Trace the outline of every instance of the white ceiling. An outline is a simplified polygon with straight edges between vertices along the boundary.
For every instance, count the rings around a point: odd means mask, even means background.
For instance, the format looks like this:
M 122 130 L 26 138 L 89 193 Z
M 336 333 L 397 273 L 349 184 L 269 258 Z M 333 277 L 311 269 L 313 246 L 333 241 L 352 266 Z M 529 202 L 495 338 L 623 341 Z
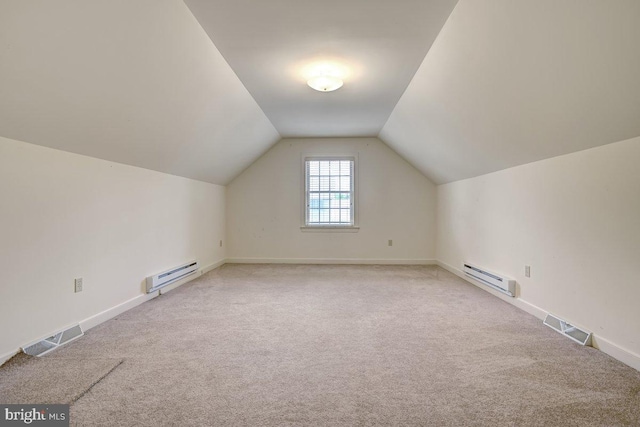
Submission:
M 303 0 L 186 0 L 208 35 L 182 0 L 109 0 L 97 1 L 1 0 L 0 5 L 0 136 L 219 184 L 229 182 L 283 136 L 378 136 L 436 183 L 449 182 L 640 135 L 640 0 L 461 0 L 448 16 L 456 0 L 330 0 L 323 2 Z M 322 57 L 340 58 L 354 70 L 342 89 L 332 93 L 317 93 L 306 86 L 296 67 Z
M 457 0 L 330 0 L 320 1 L 298 0 L 184 0 L 240 79 L 283 137 L 377 136 L 422 61 Z M 353 70 L 351 77 L 345 79 L 344 87 L 333 93 L 320 93 L 308 88 L 298 68 L 317 59 L 338 59 Z
M 281 138 L 269 121 L 217 50 L 184 3 L 179 0 L 108 0 L 103 1 L 45 0 L 3 0 L 0 4 L 0 136 L 218 184 L 226 184 Z
M 510 167 L 639 136 L 640 128 L 640 0 L 493 0 L 489 1 L 461 0 L 456 7 L 382 131 L 379 137 L 437 184 L 468 178 Z

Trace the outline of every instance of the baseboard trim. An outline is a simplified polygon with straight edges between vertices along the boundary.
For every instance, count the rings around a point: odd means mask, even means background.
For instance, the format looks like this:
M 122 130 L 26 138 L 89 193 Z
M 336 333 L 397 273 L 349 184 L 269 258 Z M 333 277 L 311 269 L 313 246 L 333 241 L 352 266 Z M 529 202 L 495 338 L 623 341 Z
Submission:
M 17 350 L 15 351 L 9 352 L 2 355 L 0 355 L 0 366 L 1 366 L 10 359 L 19 353 L 22 350 Z
M 145 302 L 157 297 L 162 293 L 167 292 L 193 280 L 225 264 L 227 260 L 223 259 L 206 266 L 199 270 L 199 274 L 195 274 L 159 290 L 148 294 L 142 294 L 92 316 L 81 321 L 79 323 L 83 330 L 86 331 L 95 327 L 102 323 L 115 317 Z M 21 349 L 20 349 L 0 355 L 0 366 L 21 351 Z
M 222 259 L 205 267 L 201 269 L 201 274 L 205 274 L 225 264 L 227 261 L 226 259 Z
M 139 295 L 131 299 L 117 305 L 79 322 L 84 332 L 127 311 L 141 304 L 158 296 L 160 291 L 156 291 L 152 293 Z
M 461 278 L 467 282 L 505 301 L 542 320 L 548 314 L 545 310 L 517 297 L 513 298 L 471 280 L 459 269 L 438 260 L 392 259 L 336 259 L 324 258 L 320 259 L 300 258 L 229 258 L 213 263 L 201 269 L 200 273 L 170 286 L 174 289 L 194 279 L 227 263 L 244 264 L 250 263 L 261 264 L 348 264 L 355 265 L 359 264 L 370 265 L 437 265 Z M 86 331 L 139 305 L 158 296 L 160 291 L 152 293 L 140 295 L 79 322 L 83 330 Z M 594 334 L 592 339 L 593 347 L 605 353 L 640 372 L 640 355 L 624 348 L 607 339 Z M 0 355 L 0 366 L 17 354 L 22 350 L 20 349 Z
M 593 347 L 603 352 L 633 368 L 640 371 L 640 355 L 639 355 L 616 344 L 605 338 L 592 334 L 592 343 Z
M 546 317 L 547 312 L 541 308 L 526 301 L 518 297 L 511 297 L 480 283 L 474 281 L 467 276 L 463 271 L 445 263 L 437 260 L 437 265 L 461 278 L 471 284 L 503 300 L 542 320 Z
M 456 268 L 441 261 L 437 261 L 437 265 L 450 272 L 458 276 L 469 283 L 505 301 L 542 320 L 545 318 L 548 312 L 537 306 L 517 297 L 515 298 L 507 296 L 484 285 L 475 282 L 464 274 L 461 270 Z M 605 353 L 623 363 L 639 371 L 640 371 L 640 355 L 634 353 L 616 344 L 611 341 L 596 334 L 592 334 L 592 343 L 593 347 Z
M 81 321 L 79 323 L 83 331 L 86 331 L 112 318 L 141 304 L 158 296 L 158 291 L 150 294 L 142 294 L 92 316 Z M 30 344 L 24 344 L 18 349 L 0 356 L 0 365 L 1 365 L 15 355 L 19 353 L 22 349 Z M 34 343 L 33 339 L 30 343 Z
M 337 258 L 228 258 L 225 263 L 234 264 L 318 264 L 333 265 L 337 264 L 358 265 L 435 265 L 437 260 L 421 259 L 359 259 Z
M 227 261 L 224 259 L 208 265 L 200 269 L 196 273 L 186 277 L 183 279 L 178 281 L 159 289 L 160 295 L 165 294 L 193 280 L 224 264 Z

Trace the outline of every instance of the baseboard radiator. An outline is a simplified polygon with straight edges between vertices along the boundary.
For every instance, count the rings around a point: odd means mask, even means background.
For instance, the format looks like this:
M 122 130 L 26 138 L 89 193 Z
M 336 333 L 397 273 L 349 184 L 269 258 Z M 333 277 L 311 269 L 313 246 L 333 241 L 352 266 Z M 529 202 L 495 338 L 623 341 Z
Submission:
M 477 266 L 467 263 L 463 263 L 463 272 L 468 276 L 480 282 L 512 297 L 514 297 L 516 292 L 516 284 L 515 280 L 509 278 L 499 274 L 491 272 Z
M 147 293 L 153 292 L 178 280 L 195 273 L 199 267 L 197 261 L 192 261 L 165 271 L 146 278 L 146 285 Z
M 79 324 L 78 324 L 57 332 L 50 336 L 32 343 L 22 348 L 24 353 L 33 356 L 42 356 L 58 348 L 63 345 L 83 336 L 83 331 Z
M 568 323 L 564 320 L 550 314 L 547 315 L 543 323 L 563 335 L 584 346 L 591 346 L 591 333 L 578 328 Z

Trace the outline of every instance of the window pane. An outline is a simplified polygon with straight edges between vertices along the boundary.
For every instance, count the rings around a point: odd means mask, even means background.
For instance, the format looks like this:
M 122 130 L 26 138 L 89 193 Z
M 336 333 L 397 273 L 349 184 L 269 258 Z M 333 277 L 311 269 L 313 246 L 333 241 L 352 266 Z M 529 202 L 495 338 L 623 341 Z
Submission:
M 351 220 L 350 215 L 350 209 L 343 209 L 339 212 L 341 212 L 341 221 L 346 223 L 350 223 Z
M 320 209 L 320 217 L 319 221 L 322 222 L 329 222 L 329 209 Z
M 331 209 L 330 212 L 330 221 L 333 223 L 339 223 L 340 221 L 340 210 L 338 209 Z
M 350 208 L 351 204 L 350 195 L 349 193 L 340 193 L 341 202 L 340 205 L 341 208 Z
M 328 207 L 329 199 L 329 193 L 319 193 L 319 196 L 321 207 L 324 208 Z
M 330 178 L 327 176 L 322 176 L 318 179 L 320 180 L 319 190 L 322 191 L 329 191 L 330 189 Z
M 319 195 L 316 193 L 313 193 L 309 194 L 309 208 L 311 209 L 315 209 L 319 208 L 320 204 L 319 199 Z
M 340 177 L 338 176 L 331 176 L 330 179 L 330 190 L 333 191 L 340 191 Z
M 319 175 L 319 161 L 309 161 L 309 175 Z
M 317 209 L 310 209 L 309 214 L 309 222 L 312 223 L 316 222 L 316 224 L 319 220 L 319 210 Z
M 341 164 L 340 169 L 340 174 L 343 175 L 351 175 L 351 161 L 341 161 L 340 164 Z
M 330 174 L 333 175 L 340 175 L 340 161 L 331 161 L 330 164 Z
M 341 176 L 340 179 L 340 191 L 350 191 L 351 189 L 351 177 L 349 176 Z
M 309 179 L 309 191 L 319 191 L 319 177 L 310 176 Z
M 340 208 L 341 206 L 341 202 L 340 195 L 338 194 L 332 194 L 330 205 L 331 208 Z
M 330 162 L 328 161 L 320 161 L 319 163 L 319 167 L 320 175 L 329 175 L 330 173 Z

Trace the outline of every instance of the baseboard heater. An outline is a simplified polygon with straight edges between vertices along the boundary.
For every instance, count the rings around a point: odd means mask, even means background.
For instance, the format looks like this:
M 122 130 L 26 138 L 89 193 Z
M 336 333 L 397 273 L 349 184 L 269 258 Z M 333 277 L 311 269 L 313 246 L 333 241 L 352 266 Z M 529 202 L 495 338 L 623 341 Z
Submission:
M 463 268 L 463 272 L 467 275 L 478 281 L 495 289 L 512 297 L 514 297 L 516 292 L 516 284 L 515 280 L 509 278 L 498 274 L 490 272 L 482 268 L 468 263 L 464 263 Z
M 198 261 L 192 261 L 149 277 L 147 277 L 146 282 L 147 293 L 153 292 L 178 280 L 195 273 L 198 269 Z
M 32 356 L 42 356 L 56 349 L 61 346 L 81 337 L 84 334 L 79 324 L 78 324 L 57 332 L 47 338 L 41 339 L 22 348 L 23 352 Z
M 564 320 L 550 314 L 547 315 L 543 323 L 565 336 L 578 343 L 584 346 L 591 346 L 591 333 L 578 328 L 568 323 Z

